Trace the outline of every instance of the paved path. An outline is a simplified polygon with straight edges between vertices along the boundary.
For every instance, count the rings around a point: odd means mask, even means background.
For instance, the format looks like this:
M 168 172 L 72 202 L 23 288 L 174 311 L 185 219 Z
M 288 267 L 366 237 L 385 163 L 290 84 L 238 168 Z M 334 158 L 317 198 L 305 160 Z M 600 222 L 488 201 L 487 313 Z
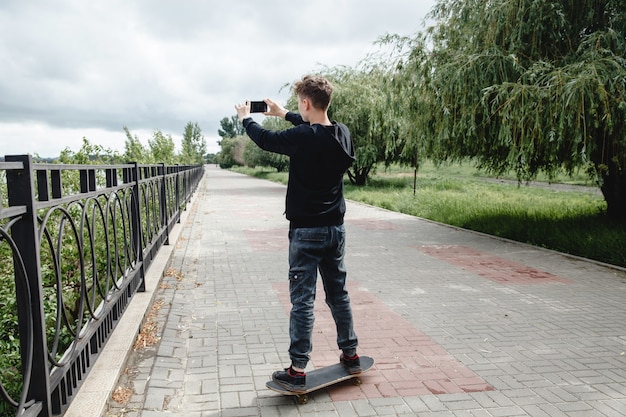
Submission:
M 361 353 L 373 356 L 377 362 L 375 369 L 363 376 L 363 385 L 344 384 L 312 395 L 307 405 L 297 405 L 292 397 L 284 397 L 264 388 L 270 372 L 288 365 L 287 221 L 283 218 L 285 186 L 209 166 L 174 249 L 168 270 L 155 293 L 153 318 L 161 342 L 133 352 L 118 386 L 133 389 L 128 402 L 123 405 L 110 400 L 105 416 L 158 417 L 177 415 L 189 417 L 245 416 L 479 416 L 626 416 L 626 273 L 552 252 L 450 227 L 349 201 L 346 222 L 348 237 L 346 261 Z M 311 367 L 323 366 L 338 361 L 333 324 L 321 295 L 316 303 L 316 323 Z

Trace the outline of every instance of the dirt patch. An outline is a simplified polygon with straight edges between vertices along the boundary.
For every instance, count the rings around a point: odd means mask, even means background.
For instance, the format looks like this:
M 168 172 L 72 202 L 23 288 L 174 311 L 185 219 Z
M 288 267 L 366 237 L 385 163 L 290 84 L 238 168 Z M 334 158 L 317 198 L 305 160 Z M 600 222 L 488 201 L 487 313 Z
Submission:
M 164 304 L 164 300 L 156 300 L 148 313 L 133 347 L 134 351 L 141 349 L 157 344 L 160 340 L 158 333 L 158 324 L 155 319 L 158 312 Z

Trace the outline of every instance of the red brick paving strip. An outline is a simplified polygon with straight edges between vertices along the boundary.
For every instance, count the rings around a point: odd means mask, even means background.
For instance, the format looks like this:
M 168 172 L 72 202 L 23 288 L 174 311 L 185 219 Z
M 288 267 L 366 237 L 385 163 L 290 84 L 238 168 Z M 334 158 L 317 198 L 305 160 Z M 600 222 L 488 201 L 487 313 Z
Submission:
M 424 253 L 442 260 L 493 281 L 505 284 L 520 284 L 559 283 L 571 283 L 571 280 L 543 271 L 525 266 L 525 265 L 514 262 L 462 245 L 432 245 L 428 246 L 416 246 L 414 247 Z
M 356 386 L 349 382 L 328 388 L 332 401 L 345 401 L 369 398 L 394 397 L 486 391 L 494 389 L 442 348 L 365 289 L 353 283 L 350 287 L 350 294 L 355 320 L 355 326 L 360 342 L 359 353 L 373 357 L 376 361 L 375 368 L 362 376 L 362 385 Z M 324 302 L 323 289 L 319 283 L 315 311 L 316 318 L 313 340 L 312 364 L 316 367 L 323 367 L 337 362 L 339 354 L 336 343 L 336 334 L 334 322 L 328 308 Z M 290 308 L 288 283 L 272 285 L 288 314 Z

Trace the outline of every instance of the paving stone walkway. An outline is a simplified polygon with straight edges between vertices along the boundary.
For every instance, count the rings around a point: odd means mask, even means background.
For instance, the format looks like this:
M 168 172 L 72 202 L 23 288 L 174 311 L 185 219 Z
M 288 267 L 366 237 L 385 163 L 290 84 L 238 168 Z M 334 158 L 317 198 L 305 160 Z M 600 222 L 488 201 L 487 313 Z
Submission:
M 301 405 L 264 387 L 270 373 L 288 365 L 287 221 L 283 218 L 285 186 L 212 167 L 208 167 L 156 294 L 150 320 L 157 329 L 158 343 L 132 352 L 118 384 L 118 394 L 128 392 L 128 402 L 109 401 L 106 417 L 330 416 L 353 417 L 378 416 L 468 417 L 541 416 L 597 417 L 626 415 L 626 272 L 618 269 L 364 205 L 349 201 L 346 222 L 348 236 L 346 260 L 360 352 L 376 358 L 375 368 L 363 376 L 361 386 L 346 383 L 312 394 L 307 404 Z M 316 322 L 311 368 L 337 362 L 334 325 L 320 291 L 316 306 Z

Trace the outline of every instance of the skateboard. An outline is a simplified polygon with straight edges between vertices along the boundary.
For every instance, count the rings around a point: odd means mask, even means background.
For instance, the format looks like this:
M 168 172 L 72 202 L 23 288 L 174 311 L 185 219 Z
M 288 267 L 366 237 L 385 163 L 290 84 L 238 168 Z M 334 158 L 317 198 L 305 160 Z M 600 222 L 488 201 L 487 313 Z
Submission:
M 306 391 L 299 393 L 291 391 L 271 380 L 266 383 L 266 387 L 282 394 L 296 396 L 297 400 L 300 404 L 306 404 L 308 401 L 308 394 L 312 392 L 338 383 L 347 380 L 352 379 L 355 385 L 361 385 L 361 380 L 360 376 L 372 368 L 375 362 L 373 358 L 366 356 L 360 356 L 360 361 L 362 372 L 357 374 L 349 374 L 344 366 L 340 363 L 335 364 L 325 367 L 319 368 L 306 373 Z

